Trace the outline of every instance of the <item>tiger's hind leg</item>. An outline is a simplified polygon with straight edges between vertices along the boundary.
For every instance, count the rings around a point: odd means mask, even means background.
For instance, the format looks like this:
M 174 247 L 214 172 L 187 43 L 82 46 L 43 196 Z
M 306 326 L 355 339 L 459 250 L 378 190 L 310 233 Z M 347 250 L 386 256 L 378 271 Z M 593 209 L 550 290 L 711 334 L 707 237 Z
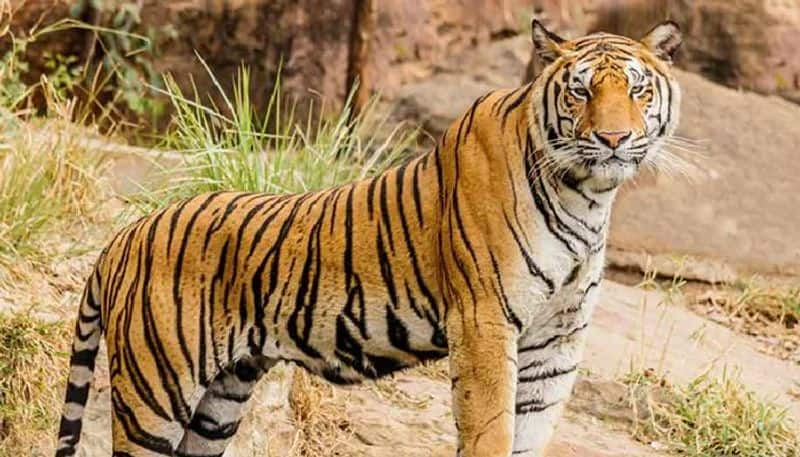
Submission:
M 135 395 L 125 395 L 124 392 L 133 391 L 132 387 L 112 382 L 111 396 L 112 408 L 113 457 L 143 457 L 170 456 L 174 455 L 175 446 L 179 443 L 183 433 L 183 428 L 179 422 L 171 420 L 163 411 L 157 412 Z
M 262 357 L 251 357 L 237 361 L 223 371 L 213 380 L 200 401 L 177 449 L 177 455 L 181 457 L 194 457 L 221 456 L 236 432 L 238 428 L 244 406 L 258 381 L 266 371 L 274 365 L 276 361 Z

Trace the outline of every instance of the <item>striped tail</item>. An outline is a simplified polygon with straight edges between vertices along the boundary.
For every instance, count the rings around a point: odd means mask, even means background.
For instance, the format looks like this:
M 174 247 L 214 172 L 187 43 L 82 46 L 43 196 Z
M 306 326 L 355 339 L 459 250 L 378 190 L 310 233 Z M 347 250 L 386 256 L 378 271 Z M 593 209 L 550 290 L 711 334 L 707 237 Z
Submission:
M 84 409 L 88 399 L 97 354 L 102 333 L 101 310 L 98 298 L 99 274 L 96 270 L 85 287 L 80 307 L 73 341 L 69 375 L 64 406 L 59 429 L 56 457 L 65 457 L 75 455 L 81 432 Z

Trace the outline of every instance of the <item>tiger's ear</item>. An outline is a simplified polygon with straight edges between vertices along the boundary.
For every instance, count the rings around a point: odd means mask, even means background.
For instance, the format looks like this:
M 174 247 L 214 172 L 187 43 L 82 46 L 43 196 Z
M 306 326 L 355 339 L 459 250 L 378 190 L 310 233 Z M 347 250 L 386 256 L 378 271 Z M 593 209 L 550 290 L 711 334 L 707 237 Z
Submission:
M 532 24 L 532 40 L 536 53 L 545 65 L 549 64 L 559 58 L 564 53 L 560 45 L 565 41 L 561 37 L 547 30 L 537 19 L 533 19 Z
M 652 28 L 640 41 L 652 52 L 658 57 L 667 62 L 671 63 L 676 52 L 682 44 L 682 35 L 679 27 L 674 21 L 665 21 Z

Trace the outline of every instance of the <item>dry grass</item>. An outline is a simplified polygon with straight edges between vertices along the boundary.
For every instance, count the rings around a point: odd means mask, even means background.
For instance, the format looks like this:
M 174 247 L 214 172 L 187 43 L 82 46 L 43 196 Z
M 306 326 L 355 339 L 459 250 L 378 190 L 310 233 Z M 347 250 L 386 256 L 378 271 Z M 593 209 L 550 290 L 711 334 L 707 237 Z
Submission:
M 51 119 L 41 126 L 35 126 L 13 114 L 0 111 L 0 264 L 13 265 L 20 256 L 32 261 L 43 261 L 63 249 L 65 232 L 77 223 L 83 224 L 91 219 L 90 212 L 98 203 L 103 191 L 100 178 L 101 164 L 99 155 L 85 145 L 86 130 L 65 120 Z
M 0 314 L 0 455 L 34 455 L 52 445 L 52 431 L 61 410 L 63 387 L 60 383 L 53 382 L 55 373 L 60 374 L 66 372 L 68 361 L 68 350 L 72 332 L 70 326 L 60 323 L 45 323 L 22 314 Z
M 684 387 L 673 385 L 650 372 L 646 371 L 628 375 L 626 381 L 629 387 L 635 422 L 634 437 L 655 447 L 664 448 L 677 454 L 693 457 L 727 457 L 741 456 L 800 457 L 800 436 L 797 426 L 783 408 L 761 400 L 733 377 L 725 373 L 719 380 L 702 375 Z
M 299 457 L 352 456 L 351 443 L 353 439 L 353 431 L 340 402 L 335 398 L 342 393 L 337 392 L 332 385 L 302 369 L 297 369 L 295 373 L 289 396 L 289 401 L 296 433 L 290 456 Z
M 691 307 L 715 321 L 752 336 L 758 340 L 762 351 L 778 357 L 800 363 L 800 288 L 766 284 L 757 278 L 750 278 L 727 286 L 711 288 L 692 295 L 689 301 Z
M 409 370 L 408 372 L 428 378 L 449 383 L 451 380 L 449 372 L 448 358 L 442 358 L 444 359 L 423 363 L 425 364 L 420 365 Z

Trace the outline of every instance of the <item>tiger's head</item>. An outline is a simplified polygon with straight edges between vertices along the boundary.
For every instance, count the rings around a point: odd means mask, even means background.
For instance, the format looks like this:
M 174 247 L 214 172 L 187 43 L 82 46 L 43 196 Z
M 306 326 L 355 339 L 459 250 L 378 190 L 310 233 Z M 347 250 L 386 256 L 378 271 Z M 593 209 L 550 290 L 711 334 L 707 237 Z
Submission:
M 546 65 L 534 85 L 532 129 L 536 129 L 543 142 L 544 163 L 576 179 L 597 181 L 599 186 L 615 186 L 634 175 L 643 163 L 655 163 L 663 138 L 671 136 L 677 126 L 681 91 L 671 72 L 672 57 L 681 44 L 681 32 L 674 22 L 665 22 L 656 26 L 639 41 L 616 35 L 598 33 L 568 41 L 547 30 L 535 19 L 532 25 L 532 37 L 536 53 Z

